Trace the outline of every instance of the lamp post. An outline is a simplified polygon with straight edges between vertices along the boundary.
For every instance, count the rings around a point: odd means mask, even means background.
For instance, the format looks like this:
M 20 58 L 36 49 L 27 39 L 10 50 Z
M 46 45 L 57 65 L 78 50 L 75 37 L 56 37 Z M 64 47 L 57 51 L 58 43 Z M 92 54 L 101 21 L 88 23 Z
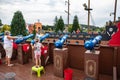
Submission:
M 114 11 L 114 22 L 116 22 L 116 14 L 117 4 L 117 0 L 115 0 L 115 4 Z
M 116 16 L 117 4 L 117 0 L 115 0 L 114 11 L 115 12 L 110 13 L 110 17 L 112 15 L 114 15 L 114 20 L 113 21 L 115 24 L 116 20 Z
M 67 14 L 67 22 L 69 27 L 69 19 L 70 11 L 69 13 L 70 7 L 70 1 L 68 0 L 69 1 L 65 1 L 65 6 L 67 2 L 68 8 L 67 12 L 66 9 L 65 11 Z
M 83 5 L 85 10 L 88 11 L 88 34 L 90 30 L 90 12 L 92 9 L 90 7 L 90 0 L 88 0 L 88 7 L 85 2 Z

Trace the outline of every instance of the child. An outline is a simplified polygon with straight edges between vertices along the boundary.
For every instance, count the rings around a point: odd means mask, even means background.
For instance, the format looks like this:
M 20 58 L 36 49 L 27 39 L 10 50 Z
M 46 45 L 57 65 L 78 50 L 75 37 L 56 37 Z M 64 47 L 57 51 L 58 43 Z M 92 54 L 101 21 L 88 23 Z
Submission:
M 41 47 L 44 47 L 40 42 L 38 38 L 35 40 L 34 48 L 34 52 L 35 56 L 36 67 L 42 66 L 41 65 L 41 58 L 40 60 L 41 54 Z

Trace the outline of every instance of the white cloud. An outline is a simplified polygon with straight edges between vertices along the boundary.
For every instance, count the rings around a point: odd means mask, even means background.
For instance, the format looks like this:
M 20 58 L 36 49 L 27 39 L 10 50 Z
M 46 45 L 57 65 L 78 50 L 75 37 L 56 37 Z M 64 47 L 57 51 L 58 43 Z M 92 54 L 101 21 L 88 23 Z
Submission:
M 15 11 L 19 10 L 22 11 L 24 18 L 27 24 L 28 23 L 33 23 L 40 19 L 41 23 L 45 25 L 48 24 L 52 25 L 54 22 L 55 15 L 56 16 L 62 16 L 64 20 L 65 23 L 67 23 L 67 13 L 66 15 L 65 10 L 67 10 L 67 5 L 65 5 L 65 0 L 0 0 L 0 19 L 2 19 L 2 22 L 5 23 L 10 24 Z M 104 23 L 105 25 L 106 21 L 113 20 L 113 16 L 109 16 L 110 13 L 114 11 L 114 0 L 89 0 L 91 1 L 91 5 L 90 5 L 93 10 L 91 11 L 92 17 L 95 23 L 95 25 L 104 26 Z M 87 11 L 84 10 L 83 4 L 86 3 L 86 5 L 88 0 L 70 0 L 70 23 L 74 22 L 73 21 L 74 16 L 77 15 L 79 19 L 79 23 L 83 24 L 87 24 Z M 118 5 L 117 8 L 117 17 L 120 16 L 118 13 L 120 13 L 120 11 L 118 11 L 118 7 L 120 7 L 120 5 Z M 93 24 L 92 19 L 90 24 Z M 120 1 L 117 2 L 120 3 Z

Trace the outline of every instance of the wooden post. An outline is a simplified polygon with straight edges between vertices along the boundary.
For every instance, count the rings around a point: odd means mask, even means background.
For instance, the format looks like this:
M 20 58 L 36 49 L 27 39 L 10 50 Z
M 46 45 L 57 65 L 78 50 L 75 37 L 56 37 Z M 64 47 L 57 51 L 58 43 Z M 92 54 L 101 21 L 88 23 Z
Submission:
M 117 66 L 116 68 L 117 64 L 117 53 L 118 47 L 114 47 L 114 56 L 113 60 L 114 58 L 113 70 L 113 80 L 117 80 Z
M 99 78 L 99 59 L 100 51 L 93 51 L 87 50 L 85 53 L 85 61 L 84 59 L 85 63 L 84 65 L 86 66 L 84 66 L 85 72 L 85 76 L 86 74 L 85 79 L 85 80 L 89 80 L 89 78 L 93 80 L 98 80 Z
M 29 61 L 29 59 L 28 54 L 30 53 L 27 53 L 23 52 L 22 45 L 23 44 L 18 44 L 18 50 L 17 48 L 18 54 L 18 58 L 17 56 L 18 60 L 18 63 L 23 64 L 30 62 Z
M 68 48 L 64 48 L 60 49 L 56 48 L 54 50 L 54 75 L 58 76 L 59 77 L 63 77 L 65 68 L 67 68 L 67 64 L 68 52 Z
M 22 44 L 18 44 L 18 62 L 21 64 L 23 64 L 23 56 L 22 53 L 23 55 L 22 50 Z

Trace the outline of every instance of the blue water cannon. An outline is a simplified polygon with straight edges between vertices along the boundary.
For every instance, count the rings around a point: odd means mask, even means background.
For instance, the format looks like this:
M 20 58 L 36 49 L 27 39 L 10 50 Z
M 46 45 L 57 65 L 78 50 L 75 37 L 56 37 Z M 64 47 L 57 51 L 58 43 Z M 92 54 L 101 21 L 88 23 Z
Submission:
M 0 36 L 4 36 L 4 33 L 0 33 Z
M 4 33 L 0 33 L 0 41 L 3 42 L 4 38 Z
M 29 38 L 30 38 L 34 36 L 34 34 L 30 34 L 30 35 L 23 37 L 16 39 L 15 42 L 17 44 L 21 43 L 25 41 Z
M 59 39 L 59 40 L 54 43 L 55 47 L 58 48 L 62 48 L 62 46 L 67 38 L 68 38 L 68 35 L 64 35 L 64 36 Z
M 94 38 L 85 42 L 84 45 L 84 47 L 88 50 L 93 50 L 96 45 L 99 44 L 102 38 L 103 37 L 99 35 Z
M 46 34 L 40 37 L 40 42 L 41 42 L 45 39 L 49 37 L 50 35 L 51 34 L 47 33 Z
M 42 36 L 38 36 L 38 38 L 40 39 L 40 43 L 41 42 L 50 36 L 49 32 L 48 34 L 47 32 L 46 34 Z M 34 44 L 35 42 L 35 40 L 33 40 L 32 39 L 31 44 Z
M 0 36 L 3 36 L 4 34 L 5 33 L 0 33 Z

